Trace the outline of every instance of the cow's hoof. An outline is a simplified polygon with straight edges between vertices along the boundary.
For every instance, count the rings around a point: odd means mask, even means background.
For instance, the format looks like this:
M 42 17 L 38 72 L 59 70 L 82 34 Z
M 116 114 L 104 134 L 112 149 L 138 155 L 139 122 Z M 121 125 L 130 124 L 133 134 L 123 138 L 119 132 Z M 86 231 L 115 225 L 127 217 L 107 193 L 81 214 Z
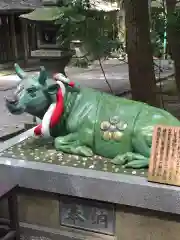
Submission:
M 77 154 L 76 152 L 77 155 L 82 155 L 88 157 L 94 156 L 93 155 L 93 153 L 91 149 L 85 146 L 78 146 L 76 149 Z
M 149 164 L 150 163 L 146 160 L 136 160 L 129 162 L 123 166 L 126 168 L 131 168 L 136 169 L 147 168 Z
M 121 165 L 119 166 L 123 165 L 128 162 L 128 157 L 127 156 L 123 154 L 124 155 L 118 155 L 114 158 L 111 160 L 111 163 L 118 165 Z

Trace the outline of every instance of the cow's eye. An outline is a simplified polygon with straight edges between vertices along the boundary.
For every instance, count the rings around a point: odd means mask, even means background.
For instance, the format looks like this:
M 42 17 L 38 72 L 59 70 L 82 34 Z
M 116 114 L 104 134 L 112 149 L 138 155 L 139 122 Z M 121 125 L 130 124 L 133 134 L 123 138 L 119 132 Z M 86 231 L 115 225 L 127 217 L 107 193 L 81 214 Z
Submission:
M 28 88 L 27 91 L 31 96 L 35 96 L 36 94 L 36 90 L 38 89 L 34 88 Z

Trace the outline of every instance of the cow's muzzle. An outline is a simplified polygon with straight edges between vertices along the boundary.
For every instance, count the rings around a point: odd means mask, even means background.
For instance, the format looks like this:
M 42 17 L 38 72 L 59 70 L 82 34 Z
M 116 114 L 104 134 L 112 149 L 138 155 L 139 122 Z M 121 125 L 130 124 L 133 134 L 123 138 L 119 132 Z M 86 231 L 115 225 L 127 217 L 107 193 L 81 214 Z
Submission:
M 16 96 L 12 96 L 14 97 L 7 97 L 5 98 L 6 104 L 6 106 L 10 113 L 18 115 L 24 112 L 24 108 L 19 106 L 18 102 L 19 104 L 19 102 Z
M 6 97 L 6 103 L 16 105 L 18 104 L 18 100 L 17 97 L 13 96 L 14 97 Z

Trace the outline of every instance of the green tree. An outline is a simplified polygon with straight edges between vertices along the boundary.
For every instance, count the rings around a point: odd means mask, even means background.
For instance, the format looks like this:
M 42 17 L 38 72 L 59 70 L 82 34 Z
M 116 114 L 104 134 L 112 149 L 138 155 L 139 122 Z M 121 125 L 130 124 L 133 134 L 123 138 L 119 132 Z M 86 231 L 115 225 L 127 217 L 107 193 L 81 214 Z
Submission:
M 180 93 L 180 10 L 176 8 L 176 6 L 177 0 L 166 0 L 167 14 L 167 36 L 170 53 L 174 61 L 175 69 L 175 76 L 176 86 L 179 93 Z
M 80 40 L 86 50 L 86 57 L 91 56 L 92 60 L 98 59 L 109 56 L 114 49 L 120 48 L 123 44 L 119 41 L 118 34 L 116 28 L 116 23 L 112 17 L 112 14 L 90 8 L 89 0 L 75 0 L 73 1 L 59 2 L 59 6 L 64 6 L 60 8 L 60 13 L 59 18 L 55 23 L 60 25 L 58 35 L 58 39 L 61 44 L 61 47 L 67 49 L 69 48 L 70 44 L 73 40 Z

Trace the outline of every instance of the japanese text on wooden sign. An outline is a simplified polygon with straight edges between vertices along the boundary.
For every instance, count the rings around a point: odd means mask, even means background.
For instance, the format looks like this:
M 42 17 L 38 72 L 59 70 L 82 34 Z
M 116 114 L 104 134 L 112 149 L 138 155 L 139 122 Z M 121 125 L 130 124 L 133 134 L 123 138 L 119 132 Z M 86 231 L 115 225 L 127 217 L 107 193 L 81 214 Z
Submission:
M 148 178 L 149 181 L 157 182 L 162 183 L 180 186 L 180 140 L 180 127 L 155 126 L 152 142 L 152 149 L 149 167 Z

